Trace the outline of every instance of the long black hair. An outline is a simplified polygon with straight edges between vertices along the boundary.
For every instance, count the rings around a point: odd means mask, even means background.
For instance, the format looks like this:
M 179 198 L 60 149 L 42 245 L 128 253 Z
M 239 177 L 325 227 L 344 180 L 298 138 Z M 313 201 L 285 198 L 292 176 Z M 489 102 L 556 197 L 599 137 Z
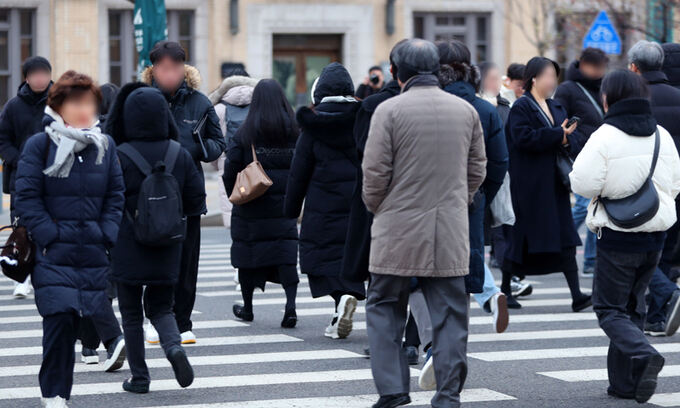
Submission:
M 528 61 L 524 73 L 524 84 L 523 88 L 526 92 L 530 92 L 533 86 L 533 79 L 541 75 L 549 66 L 553 66 L 556 72 L 556 75 L 559 76 L 560 72 L 560 68 L 558 63 L 548 58 L 542 57 L 534 57 Z
M 264 79 L 259 81 L 254 89 L 252 99 L 247 117 L 236 133 L 241 139 L 245 146 L 249 146 L 250 144 L 283 147 L 297 139 L 299 132 L 294 113 L 279 83 L 272 79 Z

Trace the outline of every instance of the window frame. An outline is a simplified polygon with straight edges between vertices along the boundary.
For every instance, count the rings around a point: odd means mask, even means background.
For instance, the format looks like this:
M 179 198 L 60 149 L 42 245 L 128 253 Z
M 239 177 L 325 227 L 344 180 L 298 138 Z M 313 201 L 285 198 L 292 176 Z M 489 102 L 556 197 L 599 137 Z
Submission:
M 484 46 L 486 55 L 484 60 L 489 59 L 493 55 L 492 32 L 492 12 L 462 12 L 414 12 L 413 17 L 414 37 L 420 36 L 424 39 L 435 42 L 437 35 L 446 35 L 447 37 L 462 36 L 465 40 L 463 41 L 470 51 L 472 62 L 475 63 L 484 62 L 479 57 L 478 47 Z M 460 25 L 437 25 L 437 19 L 445 18 L 449 20 L 463 18 L 465 23 Z M 478 23 L 479 19 L 485 19 L 485 39 L 480 39 L 478 35 Z M 422 29 L 422 33 L 416 32 Z
M 36 16 L 38 10 L 34 7 L 1 7 L 8 12 L 8 22 L 0 22 L 0 31 L 7 32 L 7 60 L 8 64 L 7 69 L 0 70 L 0 76 L 7 78 L 7 101 L 0 100 L 0 110 L 13 95 L 23 81 L 21 66 L 26 58 L 33 56 L 37 55 Z M 21 24 L 21 13 L 30 12 L 31 29 L 29 34 L 23 34 Z M 22 59 L 22 40 L 30 38 L 31 44 L 31 54 Z

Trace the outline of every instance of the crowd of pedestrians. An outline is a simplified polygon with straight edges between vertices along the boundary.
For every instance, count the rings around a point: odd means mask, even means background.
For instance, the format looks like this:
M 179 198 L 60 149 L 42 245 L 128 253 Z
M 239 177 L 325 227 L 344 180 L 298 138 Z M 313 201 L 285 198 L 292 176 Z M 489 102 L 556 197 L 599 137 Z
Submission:
M 336 61 L 325 67 L 310 89 L 311 105 L 294 111 L 278 81 L 251 78 L 243 68 L 234 69 L 209 97 L 201 93 L 199 71 L 186 64 L 186 52 L 177 42 L 163 41 L 155 45 L 138 83 L 99 86 L 86 74 L 68 70 L 53 83 L 50 62 L 34 56 L 23 63 L 24 82 L 0 114 L 0 156 L 4 162 L 3 191 L 11 195 L 11 222 L 27 229 L 37 249 L 35 266 L 29 280 L 16 284 L 14 296 L 26 297 L 32 289 L 43 324 L 43 359 L 39 376 L 43 407 L 64 407 L 72 392 L 76 340 L 82 342 L 81 361 L 96 365 L 100 341 L 107 351 L 104 371 L 118 371 L 128 359 L 131 375 L 121 386 L 130 393 L 149 393 L 151 378 L 145 359 L 145 343 L 160 343 L 181 388 L 193 384 L 194 373 L 183 345 L 200 342 L 191 330 L 200 252 L 200 219 L 207 212 L 203 163 L 211 163 L 222 175 L 220 194 L 224 225 L 231 229 L 231 259 L 242 301 L 231 309 L 238 320 L 254 321 L 253 295 L 269 282 L 281 285 L 287 299 L 280 326 L 289 330 L 297 325 L 296 301 L 300 270 L 308 278 L 312 297 L 334 299 L 324 336 L 340 340 L 350 335 L 358 302 L 366 300 L 367 352 L 379 397 L 373 408 L 392 408 L 410 403 L 410 365 L 418 362 L 419 344 L 426 355 L 417 384 L 424 390 L 435 390 L 432 407 L 458 407 L 468 372 L 467 351 L 470 294 L 488 314 L 495 333 L 504 333 L 510 322 L 508 309 L 522 308 L 518 298 L 530 295 L 533 288 L 522 279 L 535 274 L 563 273 L 575 313 L 592 307 L 609 340 L 608 369 L 610 396 L 645 402 L 652 397 L 664 359 L 644 335 L 672 336 L 680 326 L 679 245 L 680 139 L 680 45 L 640 41 L 629 50 L 629 70 L 610 70 L 605 52 L 589 47 L 567 68 L 560 85 L 561 66 L 544 56 L 502 69 L 491 61 L 473 64 L 470 51 L 463 42 L 413 39 L 397 42 L 389 55 L 389 76 L 375 65 L 357 90 L 347 69 Z M 577 264 L 576 247 L 583 245 L 577 230 L 586 223 L 584 265 Z M 582 292 L 582 279 L 592 278 L 592 294 Z M 123 331 L 111 306 L 117 296 Z M 500 270 L 501 285 L 494 283 L 493 266 Z M 490 244 L 492 253 L 487 265 L 484 248 Z

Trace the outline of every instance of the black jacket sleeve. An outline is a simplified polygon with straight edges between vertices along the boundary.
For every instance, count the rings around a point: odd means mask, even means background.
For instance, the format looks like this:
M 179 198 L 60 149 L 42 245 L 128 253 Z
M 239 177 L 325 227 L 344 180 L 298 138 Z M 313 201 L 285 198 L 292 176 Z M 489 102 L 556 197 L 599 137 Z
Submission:
M 239 138 L 236 136 L 230 139 L 228 143 L 224 169 L 224 173 L 222 177 L 226 192 L 229 196 L 233 190 L 236 180 L 237 174 L 245 168 L 245 163 L 243 155 L 244 151 Z
M 298 139 L 293 159 L 291 165 L 284 204 L 284 216 L 291 218 L 295 218 L 300 215 L 309 184 L 314 170 L 315 162 L 313 150 L 313 139 L 303 131 Z
M 184 177 L 184 182 L 182 194 L 183 206 L 184 212 L 186 216 L 196 216 L 201 215 L 204 211 L 204 205 L 206 194 L 203 180 L 195 165 L 191 156 L 187 150 L 181 149 L 181 163 L 185 172 Z
M 201 136 L 206 149 L 207 155 L 208 156 L 201 161 L 207 162 L 211 162 L 219 158 L 226 148 L 226 142 L 221 130 L 219 120 L 213 106 L 209 105 L 206 111 L 207 119 Z M 209 102 L 206 97 L 206 101 Z
M 16 136 L 12 118 L 14 114 L 13 109 L 14 104 L 12 100 L 10 100 L 0 114 L 0 158 L 8 165 L 15 168 L 20 154 L 19 150 L 15 145 Z
M 486 176 L 482 186 L 485 196 L 487 204 L 490 204 L 500 188 L 503 182 L 508 169 L 509 161 L 508 149 L 501 119 L 495 109 L 489 113 L 489 134 L 485 141 L 485 147 L 487 159 Z

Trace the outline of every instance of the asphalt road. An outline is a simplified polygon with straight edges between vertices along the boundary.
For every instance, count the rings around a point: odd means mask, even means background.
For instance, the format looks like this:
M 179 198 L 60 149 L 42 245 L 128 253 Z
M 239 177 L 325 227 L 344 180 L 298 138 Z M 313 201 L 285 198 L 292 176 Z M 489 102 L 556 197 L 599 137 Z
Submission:
M 152 391 L 144 396 L 125 393 L 120 384 L 130 375 L 127 366 L 115 373 L 103 373 L 100 366 L 87 366 L 77 361 L 71 407 L 140 407 L 181 406 L 238 408 L 313 407 L 369 407 L 377 398 L 370 371 L 370 362 L 362 356 L 367 341 L 362 302 L 355 319 L 355 329 L 347 340 L 334 340 L 323 337 L 323 332 L 330 319 L 333 304 L 331 299 L 312 300 L 304 275 L 298 293 L 298 326 L 294 329 L 280 329 L 285 299 L 280 287 L 270 284 L 266 292 L 255 294 L 255 321 L 248 324 L 236 321 L 231 312 L 232 305 L 240 300 L 233 281 L 234 272 L 230 265 L 228 230 L 221 228 L 204 228 L 198 295 L 193 318 L 198 344 L 186 347 L 197 377 L 193 386 L 183 390 L 175 383 L 172 371 L 158 346 L 147 347 L 152 379 Z M 524 309 L 512 311 L 509 330 L 502 335 L 493 334 L 490 319 L 472 300 L 469 347 L 469 373 L 463 394 L 464 407 L 495 408 L 636 407 L 638 403 L 610 398 L 606 393 L 606 352 L 608 343 L 591 310 L 577 314 L 571 313 L 567 286 L 562 274 L 531 278 L 535 293 L 522 301 Z M 39 407 L 38 369 L 41 359 L 41 324 L 32 299 L 12 300 L 10 281 L 0 277 L 0 407 Z M 659 382 L 658 393 L 648 406 L 680 407 L 680 343 L 676 337 L 650 339 L 666 358 L 666 365 Z M 420 391 L 417 386 L 418 366 L 412 366 L 412 406 L 426 406 L 433 393 Z M 581 286 L 589 290 L 591 279 L 582 279 Z M 106 352 L 100 351 L 102 363 Z

